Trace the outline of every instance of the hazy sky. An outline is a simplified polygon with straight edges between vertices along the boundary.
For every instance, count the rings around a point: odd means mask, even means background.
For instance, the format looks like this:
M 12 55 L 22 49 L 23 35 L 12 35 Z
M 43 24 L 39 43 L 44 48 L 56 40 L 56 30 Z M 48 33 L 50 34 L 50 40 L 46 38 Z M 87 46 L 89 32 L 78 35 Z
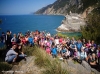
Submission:
M 43 7 L 49 5 L 47 4 L 51 4 L 55 2 L 57 0 L 0 0 L 0 15 L 10 15 L 23 14 L 29 14 L 34 12 Z

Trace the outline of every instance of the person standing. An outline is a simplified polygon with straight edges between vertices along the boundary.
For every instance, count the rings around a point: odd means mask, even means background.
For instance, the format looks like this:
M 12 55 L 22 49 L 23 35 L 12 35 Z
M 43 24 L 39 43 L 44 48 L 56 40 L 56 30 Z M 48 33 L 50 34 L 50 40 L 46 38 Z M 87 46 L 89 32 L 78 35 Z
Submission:
M 6 45 L 8 50 L 12 47 L 11 38 L 12 40 L 11 32 L 9 31 L 7 31 L 6 38 Z
M 12 40 L 11 38 L 12 45 L 17 43 L 17 38 L 16 34 L 14 34 Z

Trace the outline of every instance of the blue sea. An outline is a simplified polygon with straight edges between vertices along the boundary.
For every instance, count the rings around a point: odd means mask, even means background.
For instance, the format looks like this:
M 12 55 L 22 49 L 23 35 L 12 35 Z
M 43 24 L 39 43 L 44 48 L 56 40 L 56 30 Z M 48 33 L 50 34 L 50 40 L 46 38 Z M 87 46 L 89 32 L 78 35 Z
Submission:
M 35 31 L 36 30 L 50 32 L 51 34 L 55 34 L 56 32 L 57 27 L 62 24 L 61 23 L 61 22 L 64 18 L 64 16 L 56 15 L 0 15 L 0 19 L 2 19 L 2 24 L 0 24 L 1 31 L 0 32 L 6 32 L 8 30 L 12 31 L 12 33 L 16 33 L 21 32 L 24 34 L 25 32 L 29 30 L 30 31 Z

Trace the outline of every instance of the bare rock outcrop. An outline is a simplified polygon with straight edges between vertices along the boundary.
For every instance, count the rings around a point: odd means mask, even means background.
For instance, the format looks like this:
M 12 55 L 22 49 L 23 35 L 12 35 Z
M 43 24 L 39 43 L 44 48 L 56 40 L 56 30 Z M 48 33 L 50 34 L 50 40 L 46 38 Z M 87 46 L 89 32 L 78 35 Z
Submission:
M 78 14 L 74 13 L 69 12 L 71 13 L 70 14 L 65 16 L 65 18 L 62 22 L 61 24 L 57 29 L 57 31 L 64 32 L 80 32 L 80 26 L 82 26 L 86 25 L 84 18 L 82 18 L 82 16 Z
M 36 58 L 33 56 L 29 56 L 31 57 L 27 57 L 27 61 L 22 60 L 18 65 L 15 65 L 13 66 L 11 71 L 14 72 L 9 74 L 41 74 L 41 73 L 44 69 L 37 67 L 37 64 L 36 66 L 34 62 Z

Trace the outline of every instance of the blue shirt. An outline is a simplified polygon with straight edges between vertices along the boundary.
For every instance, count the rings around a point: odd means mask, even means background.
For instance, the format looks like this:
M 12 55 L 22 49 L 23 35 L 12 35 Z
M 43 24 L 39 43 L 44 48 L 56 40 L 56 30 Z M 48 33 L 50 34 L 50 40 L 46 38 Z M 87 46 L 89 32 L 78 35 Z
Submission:
M 82 44 L 83 43 L 77 43 L 76 46 L 79 52 L 81 50 Z
M 85 59 L 87 56 L 86 52 L 78 52 L 78 57 L 79 55 L 80 59 Z
M 57 53 L 57 48 L 52 48 L 51 51 L 51 53 L 56 55 Z
M 66 49 L 62 49 L 61 52 L 61 53 L 65 53 L 66 51 Z
M 33 38 L 31 37 L 29 37 L 28 40 L 30 43 L 33 43 Z

